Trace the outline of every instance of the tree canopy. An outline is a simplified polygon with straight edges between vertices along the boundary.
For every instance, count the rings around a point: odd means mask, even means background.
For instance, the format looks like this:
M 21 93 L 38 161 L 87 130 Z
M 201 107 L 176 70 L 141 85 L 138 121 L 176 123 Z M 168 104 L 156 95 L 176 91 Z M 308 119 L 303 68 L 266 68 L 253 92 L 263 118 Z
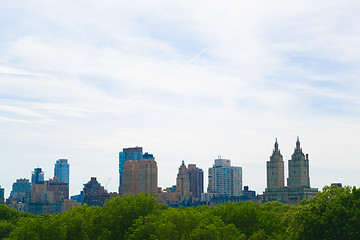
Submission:
M 249 202 L 229 203 L 212 207 L 204 206 L 185 208 L 171 208 L 165 205 L 159 204 L 154 196 L 146 194 L 119 196 L 106 202 L 105 207 L 96 207 L 80 206 L 60 214 L 37 216 L 21 213 L 4 205 L 0 205 L 0 237 L 4 239 L 37 239 L 41 240 L 64 239 L 149 239 L 276 239 L 360 239 L 360 189 L 345 187 L 326 187 L 312 199 L 292 206 L 276 202 L 270 202 L 260 205 Z

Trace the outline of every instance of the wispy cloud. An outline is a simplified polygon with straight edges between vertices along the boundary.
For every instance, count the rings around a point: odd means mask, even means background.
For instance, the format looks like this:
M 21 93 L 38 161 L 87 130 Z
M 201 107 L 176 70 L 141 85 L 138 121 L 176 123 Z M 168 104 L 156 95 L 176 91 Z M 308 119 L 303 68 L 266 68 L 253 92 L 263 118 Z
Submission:
M 360 101 L 359 97 L 360 35 L 357 25 L 360 20 L 358 1 L 312 1 L 292 2 L 281 0 L 275 1 L 175 2 L 153 1 L 140 4 L 131 2 L 110 2 L 102 3 L 83 1 L 64 1 L 56 3 L 44 1 L 17 2 L 4 2 L 0 7 L 3 13 L 0 17 L 0 106 L 3 142 L 8 142 L 8 149 L 17 144 L 24 146 L 24 155 L 35 154 L 34 158 L 42 159 L 46 167 L 53 168 L 47 161 L 61 154 L 69 157 L 74 168 L 80 168 L 84 162 L 95 165 L 103 156 L 104 172 L 98 172 L 95 166 L 90 172 L 104 177 L 109 171 L 116 177 L 116 156 L 123 146 L 139 145 L 159 156 L 159 166 L 168 166 L 160 174 L 160 185 L 173 184 L 178 162 L 185 157 L 205 169 L 212 164 L 212 158 L 220 154 L 226 155 L 238 164 L 244 164 L 244 180 L 258 191 L 263 189 L 265 182 L 258 183 L 264 172 L 248 173 L 245 167 L 251 161 L 261 170 L 271 150 L 274 137 L 281 139 L 285 155 L 289 156 L 293 146 L 293 136 L 304 135 L 304 143 L 317 164 L 337 164 L 338 159 L 321 147 L 319 151 L 311 146 L 325 145 L 329 149 L 337 149 L 337 143 L 332 140 L 336 136 L 344 141 L 340 145 L 349 151 L 345 162 L 357 169 L 356 151 L 347 147 L 360 132 L 356 125 L 359 119 Z M 81 177 L 74 176 L 74 191 L 78 191 L 88 176 L 84 170 Z M 325 175 L 312 181 L 318 188 L 325 181 L 331 181 L 331 176 Z M 9 150 L 0 156 L 5 159 L 24 158 Z M 4 175 L 0 181 L 13 181 L 12 175 Z M 38 147 L 38 151 L 45 149 L 41 156 L 33 152 Z M 180 148 L 183 156 L 173 156 Z M 116 180 L 109 189 L 117 190 Z M 343 130 L 334 132 L 339 126 Z

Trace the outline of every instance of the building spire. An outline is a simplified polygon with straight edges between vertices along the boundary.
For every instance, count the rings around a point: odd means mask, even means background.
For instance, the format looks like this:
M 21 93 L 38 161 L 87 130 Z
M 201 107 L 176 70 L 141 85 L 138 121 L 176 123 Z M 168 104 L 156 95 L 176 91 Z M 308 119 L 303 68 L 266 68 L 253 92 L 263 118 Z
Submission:
M 275 152 L 279 151 L 278 150 L 278 144 L 277 139 L 276 137 L 274 148 Z
M 300 150 L 300 145 L 299 136 L 297 136 L 296 149 L 299 150 Z

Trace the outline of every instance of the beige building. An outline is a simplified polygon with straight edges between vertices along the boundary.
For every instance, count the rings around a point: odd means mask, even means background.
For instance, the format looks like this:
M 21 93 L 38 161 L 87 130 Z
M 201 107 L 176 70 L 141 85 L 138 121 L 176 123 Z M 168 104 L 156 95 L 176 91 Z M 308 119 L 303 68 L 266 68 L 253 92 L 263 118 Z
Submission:
M 122 183 L 122 187 L 121 192 L 124 194 L 132 194 L 137 195 L 139 192 L 144 193 L 154 193 L 154 194 L 158 192 L 158 170 L 156 161 L 152 154 L 144 153 L 142 160 L 128 160 L 124 162 L 123 168 Z
M 315 196 L 318 191 L 318 189 L 310 187 L 309 164 L 308 154 L 305 155 L 301 150 L 299 138 L 297 138 L 296 146 L 293 154 L 288 166 L 289 176 L 286 187 L 284 187 L 284 164 L 282 156 L 278 148 L 278 144 L 276 140 L 274 149 L 269 161 L 267 163 L 267 187 L 265 190 L 263 198 L 264 201 L 278 201 L 289 204 L 295 203 L 303 199 L 310 199 Z
M 278 145 L 277 138 L 274 147 L 273 153 L 270 157 L 270 161 L 267 161 L 267 189 L 272 191 L 279 190 L 284 188 L 284 164 L 283 157 L 280 152 Z
M 158 171 L 157 164 L 155 160 L 151 154 L 151 158 L 141 160 L 139 163 L 139 192 L 144 193 L 154 193 L 154 194 L 158 192 Z
M 123 181 L 122 188 L 121 192 L 124 194 L 133 194 L 135 195 L 139 193 L 139 161 L 137 160 L 129 160 L 124 163 L 123 173 L 123 177 L 122 179 Z
M 18 202 L 14 202 L 10 205 L 17 209 L 22 209 L 27 212 L 34 214 L 48 214 L 59 213 L 69 209 L 74 206 L 78 206 L 79 204 L 72 200 L 69 200 L 69 185 L 59 180 L 55 177 L 54 179 L 50 179 L 47 181 L 43 181 L 37 184 L 33 184 L 31 191 L 27 192 L 26 195 L 25 204 Z
M 190 187 L 190 180 L 188 170 L 184 162 L 185 161 L 182 161 L 182 165 L 179 168 L 176 181 L 176 192 L 178 195 L 180 201 L 182 201 L 184 199 L 188 200 L 191 196 Z
M 183 160 L 181 165 L 180 165 L 176 180 L 176 185 L 159 192 L 157 195 L 158 202 L 161 203 L 166 204 L 170 206 L 179 206 L 180 204 L 188 202 L 192 197 L 192 194 L 190 190 L 190 180 L 189 171 L 184 162 Z
M 302 151 L 302 149 L 300 146 L 299 138 L 298 137 L 296 144 L 296 149 L 295 147 L 294 152 L 292 155 L 291 160 L 288 161 L 289 173 L 288 171 L 289 176 L 287 186 L 291 189 L 304 188 L 302 187 L 309 188 L 310 188 L 309 167 L 309 163 L 308 154 L 305 155 Z

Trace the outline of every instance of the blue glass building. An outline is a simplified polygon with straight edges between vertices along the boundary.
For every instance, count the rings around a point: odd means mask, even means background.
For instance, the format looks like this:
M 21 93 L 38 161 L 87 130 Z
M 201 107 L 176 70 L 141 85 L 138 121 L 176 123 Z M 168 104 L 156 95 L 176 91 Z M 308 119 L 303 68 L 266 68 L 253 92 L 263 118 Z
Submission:
M 4 195 L 4 188 L 1 188 L 1 185 L 0 187 L 0 203 L 4 203 L 5 202 Z
M 35 168 L 34 171 L 32 171 L 31 183 L 34 184 L 42 184 L 44 181 L 44 173 L 41 168 Z
M 61 181 L 65 183 L 69 184 L 69 171 L 70 165 L 69 167 L 68 160 L 66 159 L 61 159 L 57 160 L 55 165 L 54 172 L 54 177 L 56 177 Z

